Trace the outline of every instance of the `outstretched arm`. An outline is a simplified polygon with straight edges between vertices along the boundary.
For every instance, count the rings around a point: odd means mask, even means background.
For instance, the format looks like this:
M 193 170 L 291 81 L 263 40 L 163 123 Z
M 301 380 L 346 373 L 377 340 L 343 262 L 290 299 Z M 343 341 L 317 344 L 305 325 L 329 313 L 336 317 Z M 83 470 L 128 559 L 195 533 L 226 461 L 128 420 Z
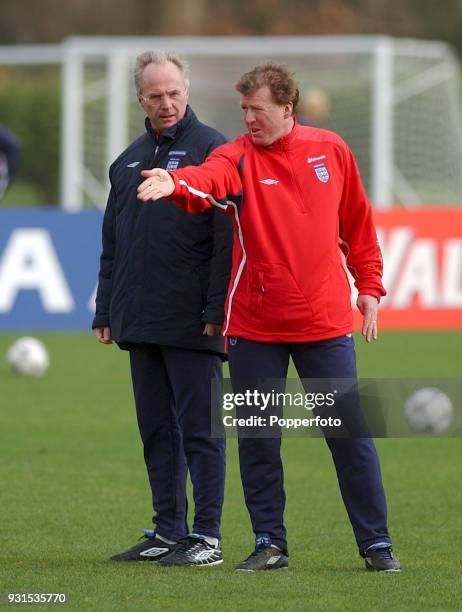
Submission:
M 171 172 L 157 168 L 141 172 L 145 179 L 138 188 L 138 196 L 142 201 L 155 200 L 163 198 L 172 199 L 189 213 L 197 213 L 214 206 L 226 212 L 229 199 L 238 196 L 242 190 L 242 185 L 236 161 L 222 149 L 230 145 L 219 147 L 201 166 L 191 166 Z

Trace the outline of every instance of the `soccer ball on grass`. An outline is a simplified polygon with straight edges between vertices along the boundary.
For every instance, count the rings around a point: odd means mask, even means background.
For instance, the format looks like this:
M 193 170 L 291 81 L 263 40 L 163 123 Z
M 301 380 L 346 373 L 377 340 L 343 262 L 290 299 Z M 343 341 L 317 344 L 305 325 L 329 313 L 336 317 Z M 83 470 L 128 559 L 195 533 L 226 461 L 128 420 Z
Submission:
M 49 366 L 49 354 L 44 344 L 35 338 L 31 337 L 22 337 L 14 342 L 7 351 L 6 358 L 8 363 L 14 372 L 21 375 L 26 375 L 39 376 L 43 375 Z
M 414 430 L 421 433 L 438 433 L 442 432 L 448 428 L 452 421 L 454 408 L 450 399 L 444 392 L 437 388 L 433 387 L 427 387 L 415 391 L 406 401 L 404 413 L 410 427 Z

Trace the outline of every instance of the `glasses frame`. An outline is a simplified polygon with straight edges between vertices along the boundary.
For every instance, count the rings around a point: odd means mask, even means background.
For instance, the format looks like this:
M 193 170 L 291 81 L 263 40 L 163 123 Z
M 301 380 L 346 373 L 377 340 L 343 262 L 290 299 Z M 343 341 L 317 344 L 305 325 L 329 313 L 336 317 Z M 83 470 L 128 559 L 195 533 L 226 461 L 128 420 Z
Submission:
M 153 93 L 146 96 L 139 94 L 139 100 L 145 103 L 146 105 L 154 107 L 159 106 L 162 104 L 164 97 L 167 97 L 170 101 L 175 101 L 179 99 L 188 92 L 188 88 L 185 86 L 181 91 L 175 90 L 169 92 L 165 92 L 161 94 L 155 94 Z

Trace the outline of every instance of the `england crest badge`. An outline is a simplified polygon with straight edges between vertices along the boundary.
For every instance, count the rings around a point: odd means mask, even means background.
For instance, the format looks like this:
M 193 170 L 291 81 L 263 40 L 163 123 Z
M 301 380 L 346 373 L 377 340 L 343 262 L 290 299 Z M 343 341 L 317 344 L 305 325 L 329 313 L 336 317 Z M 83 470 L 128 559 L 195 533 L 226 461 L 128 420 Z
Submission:
M 325 164 L 324 163 L 320 163 L 313 166 L 314 169 L 317 177 L 319 181 L 323 183 L 327 183 L 329 181 L 330 177 L 328 170 Z
M 169 171 L 175 170 L 178 168 L 180 161 L 180 159 L 178 159 L 170 158 L 167 165 L 166 170 Z

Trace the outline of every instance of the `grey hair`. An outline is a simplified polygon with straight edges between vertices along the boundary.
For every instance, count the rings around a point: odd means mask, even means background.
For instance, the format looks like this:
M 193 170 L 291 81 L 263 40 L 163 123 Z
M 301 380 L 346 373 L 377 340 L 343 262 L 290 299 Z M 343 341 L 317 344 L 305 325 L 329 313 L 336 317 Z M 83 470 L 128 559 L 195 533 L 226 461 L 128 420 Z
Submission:
M 189 88 L 188 74 L 189 68 L 189 64 L 174 52 L 156 51 L 148 50 L 139 55 L 136 59 L 134 71 L 134 81 L 137 95 L 142 96 L 142 75 L 145 68 L 151 63 L 160 65 L 164 65 L 170 62 L 177 66 L 183 76 L 187 88 Z

